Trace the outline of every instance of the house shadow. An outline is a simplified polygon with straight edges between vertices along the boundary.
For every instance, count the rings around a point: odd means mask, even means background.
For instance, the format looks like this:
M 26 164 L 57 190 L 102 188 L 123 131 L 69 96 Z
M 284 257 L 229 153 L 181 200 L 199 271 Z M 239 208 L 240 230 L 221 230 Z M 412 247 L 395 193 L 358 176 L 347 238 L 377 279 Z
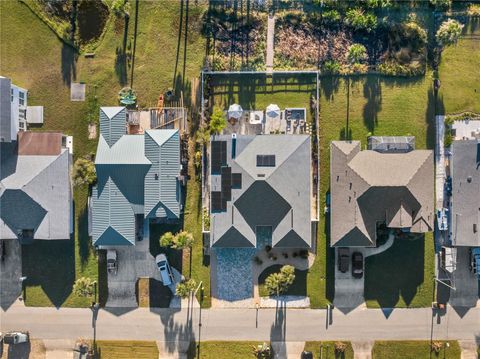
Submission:
M 7 355 L 5 359 L 26 359 L 30 358 L 31 346 L 30 340 L 26 343 L 22 343 L 13 345 L 8 345 Z
M 286 345 L 286 331 L 287 309 L 286 302 L 282 300 L 277 300 L 276 304 L 274 321 L 271 327 L 270 334 L 270 340 L 272 348 L 274 352 L 275 357 L 282 358 L 287 358 Z
M 22 246 L 22 274 L 28 278 L 25 281 L 25 293 L 24 298 L 26 303 L 28 303 L 30 288 L 40 286 L 49 299 L 55 307 L 59 308 L 71 294 L 73 285 L 75 278 L 75 243 L 73 239 L 65 240 L 46 241 L 39 240 L 35 241 L 31 244 Z

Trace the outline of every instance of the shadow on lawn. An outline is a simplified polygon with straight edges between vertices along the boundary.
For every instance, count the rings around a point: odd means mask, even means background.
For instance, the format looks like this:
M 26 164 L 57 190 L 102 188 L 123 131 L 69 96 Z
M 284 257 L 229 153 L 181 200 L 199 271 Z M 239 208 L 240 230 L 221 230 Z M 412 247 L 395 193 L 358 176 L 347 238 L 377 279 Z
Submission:
M 71 239 L 67 240 L 39 240 L 29 245 L 22 246 L 22 272 L 27 278 L 25 282 L 26 290 L 25 300 L 28 305 L 29 299 L 29 292 L 28 287 L 33 286 L 41 286 L 43 290 L 54 306 L 58 308 L 62 305 L 71 293 L 75 277 L 75 241 Z
M 76 80 L 76 63 L 78 55 L 76 49 L 62 41 L 61 58 L 61 69 L 63 81 L 65 85 L 70 86 L 72 80 Z
M 376 300 L 381 308 L 394 308 L 402 298 L 408 307 L 412 302 L 417 292 L 418 287 L 424 282 L 424 261 L 425 241 L 424 236 L 419 236 L 415 239 L 401 238 L 396 237 L 395 241 L 391 248 L 384 252 L 376 255 L 365 258 L 365 284 L 364 295 L 366 301 Z

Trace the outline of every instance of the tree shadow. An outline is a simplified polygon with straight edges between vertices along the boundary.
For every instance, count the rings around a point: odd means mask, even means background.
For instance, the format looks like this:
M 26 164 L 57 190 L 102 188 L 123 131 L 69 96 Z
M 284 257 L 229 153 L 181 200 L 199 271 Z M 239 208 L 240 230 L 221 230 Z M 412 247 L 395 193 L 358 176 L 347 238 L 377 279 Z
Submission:
M 378 124 L 378 114 L 381 110 L 382 104 L 382 89 L 380 77 L 376 75 L 371 76 L 366 76 L 365 80 L 363 84 L 363 94 L 367 101 L 364 106 L 363 111 L 363 117 L 365 125 L 369 132 L 373 133 L 376 125 Z
M 275 314 L 275 318 L 270 331 L 270 343 L 276 342 L 275 349 L 275 355 L 280 358 L 287 358 L 286 347 L 286 317 L 287 311 L 286 302 L 282 300 L 277 300 L 276 303 Z
M 78 53 L 76 49 L 70 45 L 62 41 L 61 56 L 61 69 L 63 82 L 65 85 L 70 86 L 71 82 L 76 80 L 76 62 L 78 57 Z
M 173 71 L 174 76 L 172 85 L 175 89 L 179 59 L 180 53 L 181 40 L 182 36 L 183 24 L 184 2 L 184 0 L 180 0 L 179 22 L 177 40 L 177 44 L 175 61 L 174 72 Z M 185 34 L 186 38 L 187 34 Z
M 326 241 L 326 298 L 333 304 L 335 293 L 335 249 L 330 246 L 330 213 L 328 212 L 325 216 L 324 230 Z
M 127 56 L 126 52 L 127 48 L 128 30 L 129 26 L 129 16 L 124 16 L 124 31 L 123 38 L 122 47 L 117 47 L 116 49 L 115 68 L 115 72 L 118 79 L 120 85 L 125 86 L 127 83 Z
M 81 211 L 78 217 L 78 225 L 77 229 L 78 231 L 79 253 L 81 264 L 83 267 L 87 263 L 90 256 L 91 250 L 92 249 L 91 242 L 88 232 L 88 210 L 86 205 Z
M 31 244 L 22 247 L 22 274 L 27 277 L 25 282 L 26 290 L 26 301 L 28 304 L 29 287 L 40 286 L 55 307 L 60 307 L 70 295 L 75 278 L 75 241 L 71 239 L 67 240 L 38 240 Z
M 379 304 L 381 308 L 394 308 L 402 297 L 407 306 L 410 306 L 424 280 L 424 262 L 425 242 L 424 235 L 419 238 L 413 239 L 396 237 L 392 247 L 386 251 L 373 256 L 370 256 L 365 259 L 365 287 L 364 292 L 365 300 L 375 300 Z
M 438 115 L 445 115 L 445 108 L 443 100 L 443 95 L 439 94 L 433 87 L 433 84 L 428 91 L 428 95 L 427 106 L 425 116 L 425 120 L 427 128 L 426 135 L 426 140 L 427 148 L 431 149 L 435 149 L 436 137 L 436 130 L 435 117 Z

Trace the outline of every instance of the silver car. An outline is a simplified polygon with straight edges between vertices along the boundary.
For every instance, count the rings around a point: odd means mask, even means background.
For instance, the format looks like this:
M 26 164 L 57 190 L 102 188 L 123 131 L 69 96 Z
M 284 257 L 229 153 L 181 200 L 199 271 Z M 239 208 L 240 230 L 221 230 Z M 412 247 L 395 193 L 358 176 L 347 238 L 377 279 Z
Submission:
M 171 268 L 165 255 L 163 253 L 156 256 L 156 262 L 158 269 L 159 269 L 162 280 L 164 286 L 168 286 L 174 283 L 174 277 Z

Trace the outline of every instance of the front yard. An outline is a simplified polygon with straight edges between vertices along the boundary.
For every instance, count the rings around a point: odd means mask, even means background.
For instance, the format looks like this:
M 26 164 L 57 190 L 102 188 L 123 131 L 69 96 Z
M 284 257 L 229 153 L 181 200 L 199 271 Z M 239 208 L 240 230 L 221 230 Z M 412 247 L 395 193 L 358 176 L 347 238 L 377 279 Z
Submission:
M 354 359 L 354 354 L 353 349 L 350 342 L 345 342 L 323 341 L 306 341 L 304 351 L 311 351 L 315 358 L 320 358 L 325 357 L 323 358 L 348 359 Z M 346 345 L 346 350 L 342 353 L 335 353 L 335 343 L 341 343 Z
M 160 356 L 155 341 L 131 341 L 97 340 L 96 345 L 99 359 L 128 359 L 132 358 L 141 359 L 156 359 Z
M 460 359 L 461 355 L 461 351 L 457 341 L 439 342 L 442 346 L 438 353 L 432 350 L 430 341 L 376 341 L 372 351 L 372 359 L 441 359 Z
M 187 359 L 201 358 L 199 359 L 215 359 L 219 358 L 242 359 L 253 357 L 253 348 L 262 343 L 249 341 L 207 341 L 201 343 L 198 357 L 198 352 L 192 345 Z

